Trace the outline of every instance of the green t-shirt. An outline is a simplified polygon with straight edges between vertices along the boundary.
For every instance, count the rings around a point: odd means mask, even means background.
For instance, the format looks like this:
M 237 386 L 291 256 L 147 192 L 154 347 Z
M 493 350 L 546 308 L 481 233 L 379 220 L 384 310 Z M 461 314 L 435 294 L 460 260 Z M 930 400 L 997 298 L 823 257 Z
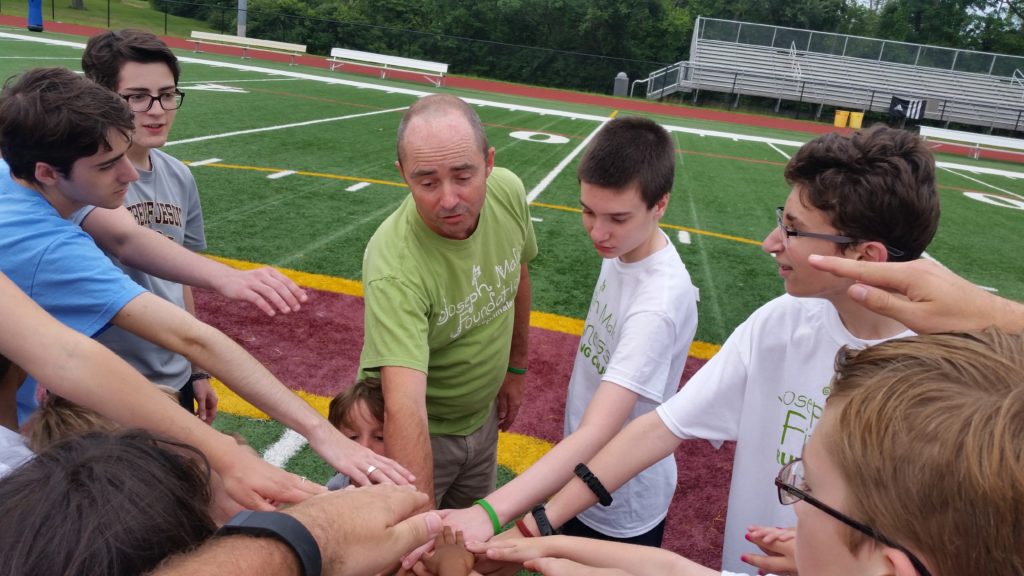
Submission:
M 381 366 L 400 366 L 427 373 L 426 404 L 431 435 L 468 435 L 480 427 L 490 412 L 508 366 L 514 319 L 514 302 L 520 278 L 520 267 L 537 255 L 537 246 L 521 180 L 507 169 L 495 168 L 487 179 L 487 191 L 477 227 L 472 236 L 464 240 L 447 239 L 431 231 L 420 218 L 411 195 L 379 227 L 367 246 L 363 266 L 365 301 L 364 344 L 360 360 L 360 377 L 377 376 Z

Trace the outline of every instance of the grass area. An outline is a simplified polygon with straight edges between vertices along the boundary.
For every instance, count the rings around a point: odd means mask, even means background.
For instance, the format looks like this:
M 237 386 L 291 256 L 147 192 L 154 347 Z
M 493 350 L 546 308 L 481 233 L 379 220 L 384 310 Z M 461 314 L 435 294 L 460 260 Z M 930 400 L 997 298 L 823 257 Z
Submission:
M 47 22 L 53 21 L 102 28 L 139 28 L 161 35 L 188 37 L 192 30 L 215 31 L 213 27 L 203 21 L 169 15 L 154 10 L 147 0 L 84 0 L 85 9 L 72 8 L 69 0 L 43 0 L 43 11 L 44 29 Z M 27 17 L 28 3 L 23 1 L 0 0 L 0 14 L 12 16 Z

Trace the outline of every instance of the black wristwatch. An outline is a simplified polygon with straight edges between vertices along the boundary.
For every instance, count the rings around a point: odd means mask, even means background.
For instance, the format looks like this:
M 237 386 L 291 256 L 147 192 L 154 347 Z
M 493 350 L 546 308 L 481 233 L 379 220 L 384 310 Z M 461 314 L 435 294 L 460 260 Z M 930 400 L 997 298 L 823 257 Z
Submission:
M 211 375 L 205 372 L 193 372 L 190 376 L 188 380 L 188 384 L 191 384 L 198 380 L 208 380 Z
M 319 546 L 311 534 L 303 524 L 291 516 L 278 512 L 267 512 L 246 510 L 235 515 L 215 533 L 219 536 L 240 534 L 252 536 L 276 538 L 289 546 L 298 557 L 303 571 L 304 576 L 321 576 L 322 562 Z

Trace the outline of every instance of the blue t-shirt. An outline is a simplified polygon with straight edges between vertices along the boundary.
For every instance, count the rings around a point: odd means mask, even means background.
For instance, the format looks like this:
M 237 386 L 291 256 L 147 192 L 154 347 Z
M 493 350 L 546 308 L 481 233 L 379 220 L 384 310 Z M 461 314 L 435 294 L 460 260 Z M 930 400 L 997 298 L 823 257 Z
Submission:
M 63 218 L 37 191 L 21 186 L 12 179 L 8 165 L 0 158 L 0 270 L 41 307 L 65 325 L 89 337 L 94 337 L 105 329 L 116 314 L 129 302 L 145 290 L 118 269 L 80 227 Z M 35 381 L 30 377 L 18 392 L 18 416 L 21 423 L 37 407 L 34 399 Z

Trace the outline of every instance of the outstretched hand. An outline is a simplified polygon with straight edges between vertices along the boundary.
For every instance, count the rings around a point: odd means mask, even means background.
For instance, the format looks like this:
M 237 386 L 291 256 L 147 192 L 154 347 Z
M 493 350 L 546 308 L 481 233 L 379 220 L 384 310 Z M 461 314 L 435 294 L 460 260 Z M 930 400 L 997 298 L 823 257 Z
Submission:
M 263 267 L 251 270 L 240 270 L 229 268 L 230 272 L 226 273 L 216 285 L 217 292 L 230 299 L 247 301 L 256 306 L 269 316 L 275 316 L 278 311 L 285 314 L 298 311 L 301 303 L 306 302 L 308 298 L 304 290 L 288 277 L 271 267 Z
M 745 538 L 759 547 L 765 554 L 745 554 L 740 558 L 745 562 L 759 569 L 761 572 L 775 574 L 779 576 L 796 576 L 798 572 L 795 559 L 796 537 L 795 529 L 758 526 L 749 526 Z

